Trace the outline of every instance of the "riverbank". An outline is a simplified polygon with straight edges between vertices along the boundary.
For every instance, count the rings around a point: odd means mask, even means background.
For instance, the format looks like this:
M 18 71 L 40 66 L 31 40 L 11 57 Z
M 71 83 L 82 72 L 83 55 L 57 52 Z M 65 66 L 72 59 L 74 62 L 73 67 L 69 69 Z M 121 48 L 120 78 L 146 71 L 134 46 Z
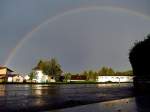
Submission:
M 15 82 L 11 83 L 13 82 L 9 83 L 11 82 L 6 82 L 0 83 L 1 84 L 43 84 L 41 85 L 50 84 L 115 84 L 128 83 L 133 83 L 131 82 L 88 82 L 90 81 L 85 82 L 81 81 L 83 82 L 77 81 L 79 82 L 56 82 L 42 83 L 28 82 L 19 83 L 21 82 Z

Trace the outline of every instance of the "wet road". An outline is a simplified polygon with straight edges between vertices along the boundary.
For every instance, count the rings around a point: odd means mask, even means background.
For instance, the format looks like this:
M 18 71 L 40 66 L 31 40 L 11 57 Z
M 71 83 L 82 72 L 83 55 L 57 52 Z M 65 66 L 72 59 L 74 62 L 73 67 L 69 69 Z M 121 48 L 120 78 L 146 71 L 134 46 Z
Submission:
M 74 84 L 64 84 L 60 85 L 56 84 L 48 85 L 43 85 L 33 84 L 35 85 L 27 84 L 26 85 L 20 84 L 10 84 L 4 85 L 0 84 L 0 112 L 3 111 L 38 111 L 51 110 L 61 108 L 69 107 L 79 105 L 92 103 L 105 101 L 123 98 L 129 97 L 133 96 L 132 91 L 133 86 L 132 83 L 125 84 L 121 83 L 123 84 Z

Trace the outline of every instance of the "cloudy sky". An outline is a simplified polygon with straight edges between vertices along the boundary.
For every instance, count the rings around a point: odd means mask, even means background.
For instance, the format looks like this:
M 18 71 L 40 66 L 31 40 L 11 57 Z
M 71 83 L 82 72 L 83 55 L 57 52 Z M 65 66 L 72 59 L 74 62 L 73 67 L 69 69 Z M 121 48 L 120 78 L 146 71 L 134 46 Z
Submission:
M 64 71 L 75 72 L 80 72 L 83 70 L 87 70 L 92 69 L 96 70 L 103 66 L 108 66 L 113 68 L 116 70 L 126 70 L 131 68 L 128 59 L 128 53 L 133 43 L 137 40 L 142 40 L 150 31 L 150 7 L 149 9 L 150 1 L 148 0 L 0 0 L 0 65 L 6 65 L 14 70 L 19 73 L 29 73 L 38 61 L 40 59 L 49 59 L 53 57 L 57 58 L 62 67 Z

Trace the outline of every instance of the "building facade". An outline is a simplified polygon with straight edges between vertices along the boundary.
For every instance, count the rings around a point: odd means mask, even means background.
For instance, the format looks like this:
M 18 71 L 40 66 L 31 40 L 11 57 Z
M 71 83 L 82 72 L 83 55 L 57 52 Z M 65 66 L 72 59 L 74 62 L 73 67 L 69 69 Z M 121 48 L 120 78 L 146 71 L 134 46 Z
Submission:
M 42 83 L 51 82 L 56 82 L 54 77 L 49 75 L 45 75 L 42 70 L 41 70 L 37 68 L 35 69 L 34 70 L 35 74 L 35 78 L 34 81 L 38 83 Z
M 133 82 L 133 80 L 134 76 L 99 76 L 98 75 L 97 82 Z
M 12 72 L 14 72 L 10 69 L 9 68 L 0 66 L 0 82 L 6 82 L 8 80 L 8 76 L 12 75 Z
M 7 82 L 19 83 L 23 83 L 24 79 L 21 75 L 16 74 L 12 74 L 14 75 L 8 76 Z
M 77 74 L 78 75 L 72 75 L 70 80 L 67 81 L 70 82 L 81 82 L 79 81 L 83 82 L 87 80 L 87 77 L 85 75 L 81 75 Z

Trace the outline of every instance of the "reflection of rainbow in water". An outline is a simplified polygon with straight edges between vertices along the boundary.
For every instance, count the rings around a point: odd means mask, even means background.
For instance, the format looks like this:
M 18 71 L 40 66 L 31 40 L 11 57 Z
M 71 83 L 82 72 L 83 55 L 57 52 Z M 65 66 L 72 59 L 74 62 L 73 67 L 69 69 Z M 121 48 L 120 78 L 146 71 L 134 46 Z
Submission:
M 40 29 L 46 25 L 51 23 L 61 18 L 62 17 L 73 14 L 78 13 L 84 12 L 85 11 L 96 10 L 100 10 L 111 11 L 116 12 L 127 13 L 127 14 L 136 16 L 140 17 L 144 19 L 150 20 L 150 17 L 148 16 L 135 11 L 134 11 L 128 9 L 108 6 L 99 6 L 101 7 L 95 6 L 91 6 L 93 7 L 89 7 L 79 8 L 68 11 L 65 12 L 60 14 L 53 17 L 51 17 L 46 20 L 36 27 L 30 32 L 26 34 L 23 38 L 10 53 L 8 56 L 8 57 L 5 62 L 5 66 L 8 66 L 9 65 L 11 61 L 22 46 L 24 44 L 29 40 L 27 39 L 30 39 L 34 33 L 38 32 Z

